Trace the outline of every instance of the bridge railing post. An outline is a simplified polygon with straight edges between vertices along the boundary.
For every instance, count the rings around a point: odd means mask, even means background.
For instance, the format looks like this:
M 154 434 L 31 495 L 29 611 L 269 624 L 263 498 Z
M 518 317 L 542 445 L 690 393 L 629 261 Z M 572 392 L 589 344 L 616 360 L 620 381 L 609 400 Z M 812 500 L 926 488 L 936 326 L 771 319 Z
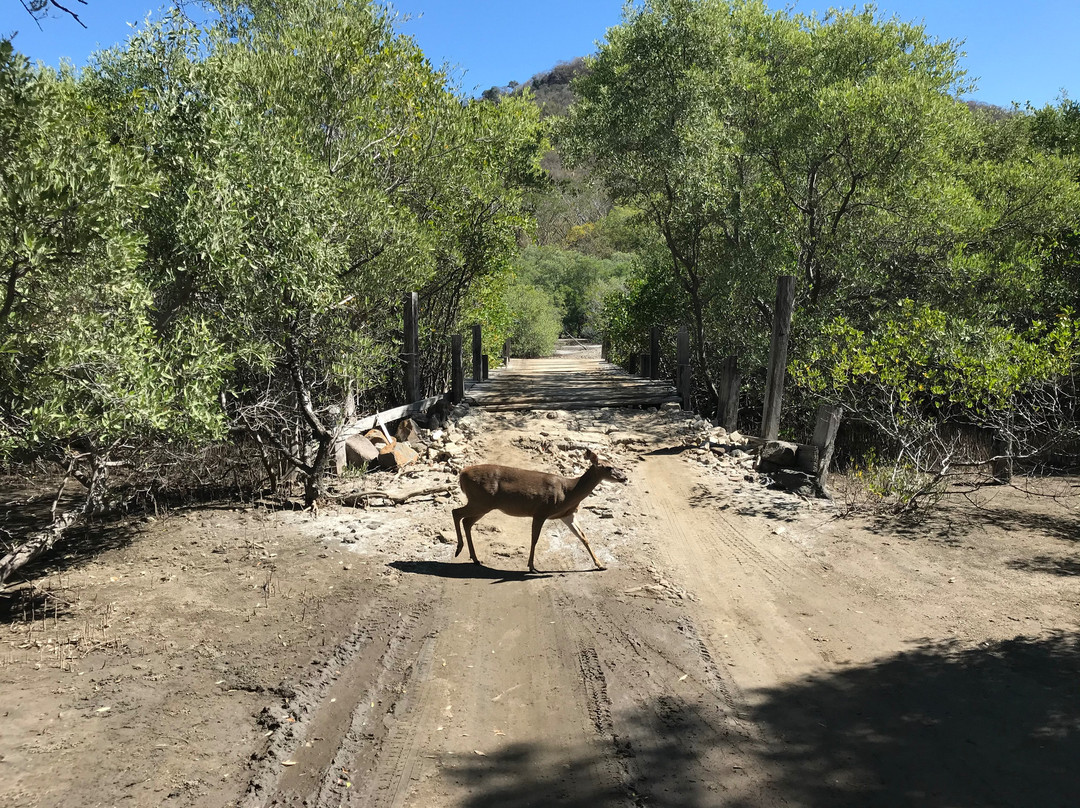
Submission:
M 681 401 L 681 409 L 689 411 L 691 406 L 692 371 L 691 373 L 689 335 L 685 326 L 678 331 L 677 344 L 677 366 L 676 385 Z
M 714 424 L 723 428 L 729 432 L 737 430 L 738 409 L 741 380 L 738 368 L 737 357 L 729 354 L 723 361 L 720 368 L 718 382 L 718 401 Z
M 403 356 L 404 366 L 404 379 L 406 402 L 410 403 L 421 399 L 419 371 L 418 300 L 418 292 L 405 293 L 403 304 L 404 334 Z
M 451 339 L 451 351 L 452 355 L 450 399 L 452 404 L 458 404 L 464 399 L 463 350 L 463 340 L 461 334 L 452 334 Z
M 654 325 L 650 330 L 650 371 L 648 378 L 655 380 L 659 380 L 660 376 L 660 328 Z
M 479 323 L 472 326 L 472 345 L 473 381 L 477 383 L 483 381 L 482 350 L 482 327 Z
M 842 408 L 834 405 L 823 405 L 818 408 L 812 444 L 817 449 L 816 480 L 819 492 L 823 495 L 828 496 L 826 489 L 829 469 L 834 451 L 836 438 L 841 418 Z
M 777 281 L 776 301 L 774 311 L 768 370 L 766 380 L 762 422 L 762 437 L 766 440 L 777 440 L 779 433 L 783 388 L 794 301 L 795 278 L 791 276 L 780 276 Z

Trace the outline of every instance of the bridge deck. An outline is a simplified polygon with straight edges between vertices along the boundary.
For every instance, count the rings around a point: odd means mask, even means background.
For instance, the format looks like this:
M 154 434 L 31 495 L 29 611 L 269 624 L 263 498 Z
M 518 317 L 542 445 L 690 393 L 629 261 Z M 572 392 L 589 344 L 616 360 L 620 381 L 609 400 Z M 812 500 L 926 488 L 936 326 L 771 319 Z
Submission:
M 680 401 L 674 387 L 666 382 L 645 380 L 631 375 L 620 368 L 600 359 L 599 346 L 574 346 L 560 340 L 560 347 L 554 357 L 539 359 L 511 359 L 509 367 L 495 371 L 487 381 L 471 387 L 466 396 L 487 409 L 502 411 L 541 409 L 588 409 L 612 407 L 657 406 L 663 403 Z

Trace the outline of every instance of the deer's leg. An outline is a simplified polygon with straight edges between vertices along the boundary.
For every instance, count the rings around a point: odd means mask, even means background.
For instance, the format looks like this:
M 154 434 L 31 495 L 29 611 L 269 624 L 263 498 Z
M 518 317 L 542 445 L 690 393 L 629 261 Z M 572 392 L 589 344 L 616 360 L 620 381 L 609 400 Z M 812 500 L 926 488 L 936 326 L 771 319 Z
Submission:
M 471 533 L 471 526 L 486 514 L 486 511 L 474 516 L 475 511 L 471 511 L 467 505 L 453 510 L 453 514 L 458 541 L 455 557 L 459 555 L 463 547 L 462 527 L 464 527 L 464 538 L 468 543 L 470 558 L 476 565 L 481 563 L 476 556 Z
M 570 513 L 561 519 L 580 540 L 589 554 L 598 570 L 604 570 L 605 568 L 599 561 L 591 549 L 584 533 L 577 525 L 575 521 L 575 513 Z
M 528 561 L 528 568 L 530 572 L 537 573 L 534 564 L 534 559 L 535 549 L 542 530 L 543 526 L 546 521 L 546 517 L 540 516 L 535 516 L 533 520 L 530 554 Z

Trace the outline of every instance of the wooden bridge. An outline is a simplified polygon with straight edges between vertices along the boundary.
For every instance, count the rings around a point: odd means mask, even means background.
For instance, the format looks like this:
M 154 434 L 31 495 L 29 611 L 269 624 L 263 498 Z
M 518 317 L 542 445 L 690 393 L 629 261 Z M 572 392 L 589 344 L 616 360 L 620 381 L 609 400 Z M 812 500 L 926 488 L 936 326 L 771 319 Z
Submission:
M 514 411 L 538 409 L 591 409 L 613 407 L 658 406 L 665 403 L 681 401 L 675 388 L 669 383 L 635 377 L 618 367 L 601 359 L 599 346 L 582 344 L 572 340 L 561 340 L 554 357 L 538 359 L 511 359 L 508 366 L 495 371 L 488 379 L 469 388 L 465 396 L 486 409 L 497 411 Z

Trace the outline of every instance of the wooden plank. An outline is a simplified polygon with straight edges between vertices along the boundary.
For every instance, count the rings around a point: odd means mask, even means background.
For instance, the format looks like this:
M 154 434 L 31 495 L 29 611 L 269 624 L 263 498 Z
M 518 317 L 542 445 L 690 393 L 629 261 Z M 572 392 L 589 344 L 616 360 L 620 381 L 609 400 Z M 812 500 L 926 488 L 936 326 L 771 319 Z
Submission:
M 379 424 L 383 424 L 404 418 L 405 416 L 424 411 L 444 398 L 444 393 L 419 401 L 397 407 L 372 415 L 360 419 L 342 428 L 342 433 L 345 437 L 364 432 L 375 427 Z
M 539 403 L 509 402 L 494 402 L 481 404 L 485 410 L 496 412 L 509 412 L 539 410 L 569 410 L 625 408 L 656 407 L 666 403 L 680 403 L 681 399 L 677 395 L 668 397 L 651 399 L 632 398 L 624 400 L 605 399 L 592 401 L 578 399 L 562 401 L 556 400 L 546 400 Z

